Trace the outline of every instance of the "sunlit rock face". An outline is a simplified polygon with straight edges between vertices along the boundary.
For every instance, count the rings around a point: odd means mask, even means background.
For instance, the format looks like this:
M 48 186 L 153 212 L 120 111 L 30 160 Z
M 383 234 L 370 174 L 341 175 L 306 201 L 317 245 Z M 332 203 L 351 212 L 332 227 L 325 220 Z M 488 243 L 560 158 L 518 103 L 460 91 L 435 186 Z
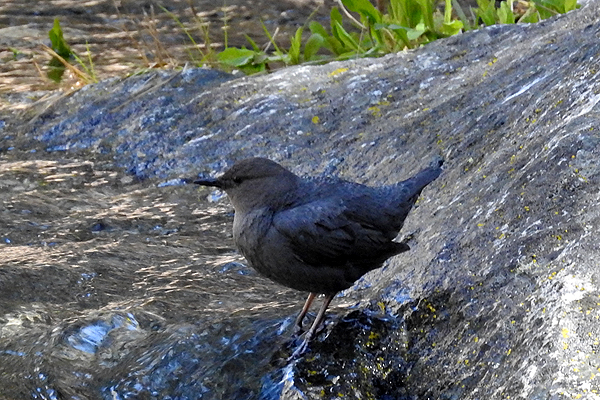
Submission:
M 46 398 L 216 398 L 535 399 L 592 398 L 599 389 L 599 286 L 600 117 L 599 110 L 600 4 L 593 1 L 579 10 L 534 25 L 496 26 L 433 43 L 420 49 L 380 58 L 285 69 L 266 76 L 238 78 L 212 71 L 188 70 L 175 75 L 166 72 L 98 83 L 18 120 L 5 120 L 2 149 L 7 154 L 24 153 L 39 164 L 0 169 L 9 192 L 4 199 L 6 221 L 21 221 L 1 234 L 7 257 L 0 270 L 1 320 L 0 387 L 11 387 L 11 397 L 43 393 Z M 177 185 L 177 178 L 221 172 L 241 157 L 260 156 L 272 158 L 299 174 L 331 174 L 373 185 L 395 182 L 413 174 L 438 153 L 447 159 L 442 176 L 425 190 L 403 229 L 412 250 L 391 259 L 382 269 L 370 273 L 333 301 L 326 327 L 300 359 L 288 363 L 293 318 L 304 295 L 274 285 L 245 267 L 230 238 L 231 207 L 221 195 Z M 47 180 L 39 160 L 59 161 L 67 158 L 93 160 L 91 167 L 69 167 Z M 60 219 L 28 214 L 40 200 L 57 197 L 61 208 L 43 211 Z M 84 198 L 76 221 L 61 211 Z M 59 183 L 63 186 L 51 196 L 42 191 Z M 77 189 L 70 192 L 69 172 Z

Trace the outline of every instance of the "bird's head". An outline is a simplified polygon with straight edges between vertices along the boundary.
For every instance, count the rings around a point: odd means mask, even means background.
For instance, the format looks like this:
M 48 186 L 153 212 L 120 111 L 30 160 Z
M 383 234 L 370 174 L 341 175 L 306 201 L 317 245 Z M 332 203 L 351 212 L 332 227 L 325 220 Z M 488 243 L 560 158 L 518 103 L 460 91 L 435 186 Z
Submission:
M 216 178 L 199 179 L 193 182 L 200 185 L 216 187 L 225 191 L 230 199 L 236 211 L 248 211 L 254 208 L 264 206 L 277 207 L 288 194 L 296 188 L 298 177 L 291 172 L 275 162 L 264 158 L 248 158 L 236 163 L 220 177 Z

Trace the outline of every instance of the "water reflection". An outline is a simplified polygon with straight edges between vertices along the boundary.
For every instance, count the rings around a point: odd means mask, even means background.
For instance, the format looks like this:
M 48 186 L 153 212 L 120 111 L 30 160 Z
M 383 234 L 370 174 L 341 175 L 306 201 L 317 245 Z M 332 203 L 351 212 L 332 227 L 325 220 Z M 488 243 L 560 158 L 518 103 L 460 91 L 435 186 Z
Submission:
M 71 399 L 92 398 L 120 399 L 135 398 L 255 398 L 261 390 L 261 377 L 270 368 L 271 357 L 287 341 L 293 316 L 301 305 L 303 295 L 276 285 L 256 275 L 233 249 L 231 237 L 231 210 L 227 202 L 211 203 L 205 200 L 208 193 L 189 186 L 157 186 L 157 182 L 138 182 L 113 167 L 110 160 L 63 159 L 46 154 L 42 160 L 20 155 L 0 160 L 0 232 L 2 259 L 0 270 L 0 376 L 1 398 Z

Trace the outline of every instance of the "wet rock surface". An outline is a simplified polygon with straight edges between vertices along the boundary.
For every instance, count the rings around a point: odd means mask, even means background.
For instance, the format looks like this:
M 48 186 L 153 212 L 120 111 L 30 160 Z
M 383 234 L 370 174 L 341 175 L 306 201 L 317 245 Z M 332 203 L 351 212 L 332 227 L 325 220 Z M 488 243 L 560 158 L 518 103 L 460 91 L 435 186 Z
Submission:
M 600 3 L 592 2 L 580 10 L 534 25 L 492 27 L 434 43 L 420 49 L 383 58 L 287 69 L 265 76 L 238 78 L 212 71 L 188 70 L 177 74 L 165 72 L 103 82 L 4 121 L 2 156 L 20 154 L 31 159 L 64 159 L 95 160 L 93 171 L 110 170 L 136 180 L 116 187 L 128 196 L 133 190 L 156 199 L 149 204 L 163 204 L 166 195 L 170 205 L 150 213 L 182 219 L 165 240 L 153 240 L 142 224 L 136 240 L 127 223 L 107 217 L 113 248 L 91 265 L 134 289 L 126 295 L 101 284 L 94 291 L 102 300 L 81 309 L 63 293 L 78 286 L 79 271 L 62 266 L 57 272 L 49 260 L 46 274 L 34 275 L 41 288 L 51 275 L 64 277 L 46 296 L 27 296 L 27 289 L 12 297 L 2 319 L 2 368 L 15 367 L 0 374 L 18 394 L 45 393 L 43 398 L 228 398 L 537 399 L 596 398 L 599 389 L 600 301 L 597 234 L 600 226 L 598 76 L 600 49 Z M 246 269 L 230 247 L 228 201 L 207 202 L 210 191 L 174 185 L 180 177 L 220 172 L 240 158 L 264 155 L 302 174 L 334 174 L 369 184 L 385 184 L 408 177 L 440 152 L 446 158 L 445 173 L 425 191 L 403 229 L 413 250 L 396 257 L 335 300 L 326 327 L 302 358 L 286 364 L 292 320 L 303 295 L 275 286 Z M 38 266 L 37 256 L 17 256 L 2 263 L 3 297 L 23 285 L 18 273 Z M 73 268 L 81 264 L 81 250 L 56 246 L 53 254 L 58 263 L 74 259 Z M 40 253 L 49 251 L 34 240 L 24 241 L 23 249 Z M 216 244 L 205 249 L 195 230 L 209 235 Z M 98 245 L 84 235 L 78 242 L 96 254 Z M 6 181 L 20 181 L 21 167 L 11 169 Z M 120 253 L 130 239 L 136 243 L 131 252 Z M 91 216 L 83 217 L 91 231 L 97 222 Z M 129 267 L 131 279 L 118 278 Z M 43 190 L 34 182 L 28 190 Z M 83 182 L 94 182 L 93 172 Z M 5 243 L 6 253 L 16 245 Z

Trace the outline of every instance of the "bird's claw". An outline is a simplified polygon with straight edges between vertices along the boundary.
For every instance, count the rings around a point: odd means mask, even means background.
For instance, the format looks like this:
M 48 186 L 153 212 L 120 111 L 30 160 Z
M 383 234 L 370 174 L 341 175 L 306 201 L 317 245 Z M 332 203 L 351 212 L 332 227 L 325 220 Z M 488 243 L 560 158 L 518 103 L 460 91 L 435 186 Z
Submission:
M 308 348 L 308 344 L 309 344 L 312 335 L 309 335 L 310 332 L 307 332 L 299 346 L 297 347 L 291 355 L 286 361 L 291 361 L 295 359 L 304 353 L 305 353 Z

